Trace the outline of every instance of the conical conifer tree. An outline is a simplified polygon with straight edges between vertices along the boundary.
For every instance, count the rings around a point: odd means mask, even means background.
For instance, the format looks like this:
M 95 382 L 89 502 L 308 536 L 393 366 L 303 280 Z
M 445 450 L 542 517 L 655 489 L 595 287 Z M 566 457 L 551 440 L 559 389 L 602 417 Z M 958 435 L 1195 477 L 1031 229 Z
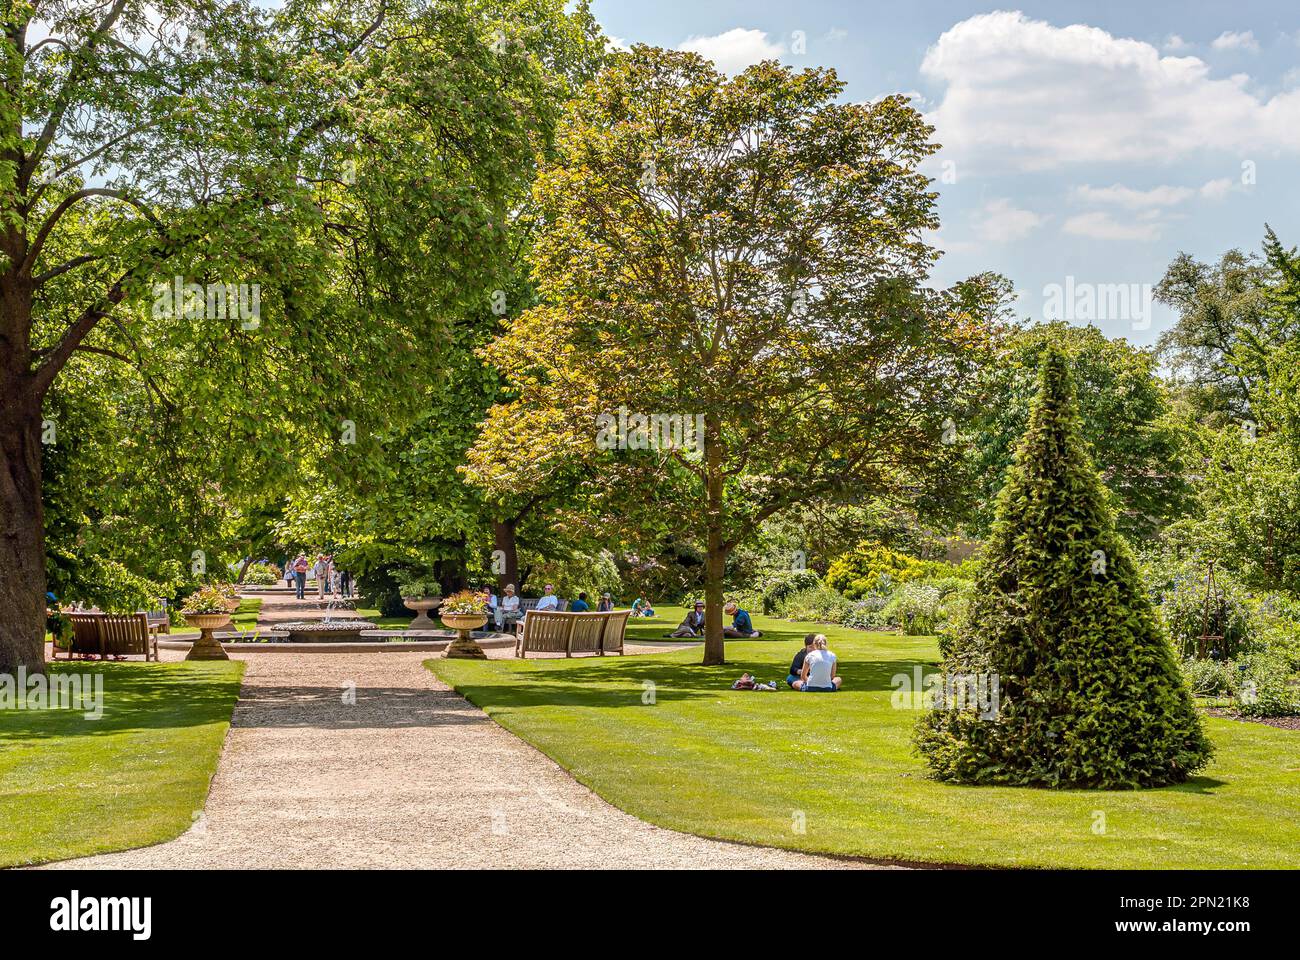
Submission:
M 1148 787 L 1180 782 L 1205 765 L 1212 754 L 1173 650 L 1149 602 L 1129 547 L 1117 532 L 1110 497 L 1093 466 L 1080 433 L 1072 383 L 1064 356 L 1054 351 L 1044 359 L 1031 418 L 997 503 L 996 518 L 964 629 L 960 630 L 944 666 L 953 690 L 965 692 L 975 678 L 985 681 L 986 702 L 977 705 L 975 697 L 941 696 L 916 726 L 916 745 L 939 778 L 973 783 L 1112 788 Z

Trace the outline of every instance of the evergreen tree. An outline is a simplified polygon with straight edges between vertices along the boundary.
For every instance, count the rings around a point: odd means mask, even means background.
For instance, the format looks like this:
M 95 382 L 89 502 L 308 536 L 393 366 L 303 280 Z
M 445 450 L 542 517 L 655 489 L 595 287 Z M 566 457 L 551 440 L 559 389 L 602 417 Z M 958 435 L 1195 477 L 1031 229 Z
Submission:
M 1180 782 L 1205 765 L 1212 754 L 1173 651 L 1149 603 L 1129 547 L 1116 531 L 1113 504 L 1090 460 L 1080 432 L 1073 387 L 1064 356 L 1053 350 L 1044 359 L 1029 424 L 997 502 L 996 516 L 969 615 L 944 666 L 956 689 L 985 673 L 986 692 L 997 678 L 997 703 L 972 704 L 954 696 L 940 699 L 917 724 L 916 745 L 939 778 L 975 783 L 1114 788 L 1150 787 Z

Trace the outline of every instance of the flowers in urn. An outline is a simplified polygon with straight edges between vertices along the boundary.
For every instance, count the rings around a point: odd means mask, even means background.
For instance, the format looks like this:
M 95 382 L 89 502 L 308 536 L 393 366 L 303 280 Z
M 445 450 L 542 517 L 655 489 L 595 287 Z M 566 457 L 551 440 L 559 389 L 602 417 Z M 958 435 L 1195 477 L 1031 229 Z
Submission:
M 440 611 L 440 615 L 467 616 L 486 616 L 488 608 L 487 598 L 482 593 L 470 590 L 463 590 L 449 596 L 443 601 Z
M 232 584 L 212 584 L 200 587 L 185 600 L 180 612 L 185 615 L 206 615 L 231 613 L 238 605 L 238 596 Z

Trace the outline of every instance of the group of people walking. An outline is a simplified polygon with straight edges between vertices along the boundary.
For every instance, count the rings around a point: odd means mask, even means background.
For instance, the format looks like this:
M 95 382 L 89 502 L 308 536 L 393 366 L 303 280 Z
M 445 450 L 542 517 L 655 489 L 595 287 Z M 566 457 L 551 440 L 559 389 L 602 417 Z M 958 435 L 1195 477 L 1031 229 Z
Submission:
M 353 595 L 354 580 L 350 571 L 338 569 L 332 555 L 322 553 L 317 555 L 314 561 L 309 559 L 306 553 L 300 552 L 297 557 L 285 564 L 284 573 L 287 586 L 296 587 L 296 597 L 304 600 L 309 573 L 315 579 L 318 600 L 331 595 L 350 599 Z

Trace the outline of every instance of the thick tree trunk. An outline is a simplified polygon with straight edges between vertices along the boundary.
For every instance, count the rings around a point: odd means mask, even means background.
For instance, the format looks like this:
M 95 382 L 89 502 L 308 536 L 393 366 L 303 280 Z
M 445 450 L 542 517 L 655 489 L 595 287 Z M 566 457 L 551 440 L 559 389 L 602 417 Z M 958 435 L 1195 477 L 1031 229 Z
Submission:
M 44 619 L 46 584 L 44 561 L 43 512 L 41 493 L 41 444 L 42 418 L 40 404 L 22 378 L 14 376 L 15 371 L 5 371 L 0 384 L 0 673 L 13 674 L 21 666 L 30 673 L 44 671 Z
M 501 570 L 497 575 L 498 594 L 502 592 L 507 584 L 514 584 L 517 590 L 521 587 L 519 579 L 518 556 L 516 534 L 516 520 L 494 521 L 494 544 L 495 548 L 494 561 L 501 561 L 497 568 Z
M 723 544 L 723 484 L 719 427 L 713 415 L 706 415 L 704 460 L 705 464 L 707 557 L 705 588 L 705 624 L 704 665 L 720 665 L 725 663 L 725 642 L 723 634 L 723 583 L 727 551 Z

